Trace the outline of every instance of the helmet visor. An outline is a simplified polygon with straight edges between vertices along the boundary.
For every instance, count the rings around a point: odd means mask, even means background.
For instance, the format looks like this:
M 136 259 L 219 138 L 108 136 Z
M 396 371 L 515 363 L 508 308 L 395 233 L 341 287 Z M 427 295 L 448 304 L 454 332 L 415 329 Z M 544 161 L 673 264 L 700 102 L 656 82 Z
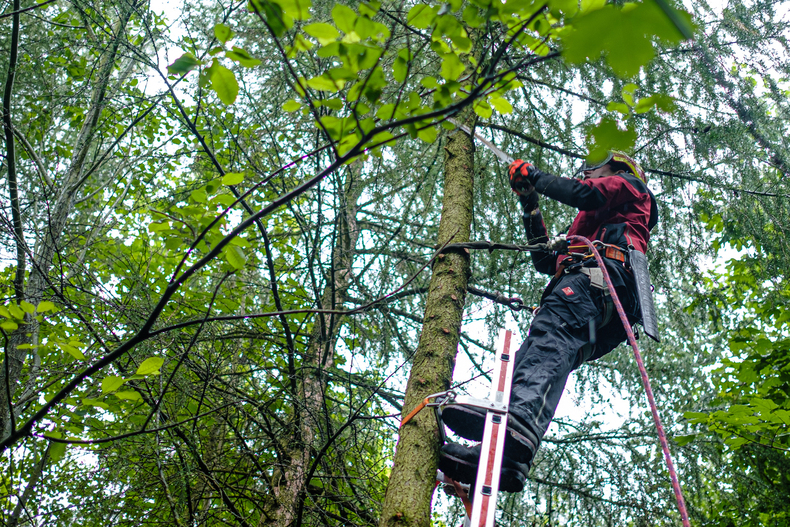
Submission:
M 579 169 L 576 173 L 576 175 L 582 175 L 586 172 L 595 170 L 602 167 L 611 161 L 612 157 L 613 157 L 611 153 L 608 153 L 606 157 L 599 161 L 592 162 L 586 159 L 583 160 L 581 165 Z

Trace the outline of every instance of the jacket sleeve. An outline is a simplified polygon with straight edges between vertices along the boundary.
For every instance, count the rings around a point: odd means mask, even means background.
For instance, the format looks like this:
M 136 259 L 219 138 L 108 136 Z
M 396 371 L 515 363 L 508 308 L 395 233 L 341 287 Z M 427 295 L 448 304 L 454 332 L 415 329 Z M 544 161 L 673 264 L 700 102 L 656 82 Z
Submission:
M 606 205 L 611 208 L 617 207 L 625 203 L 639 200 L 642 195 L 649 192 L 644 184 L 633 175 L 625 174 L 583 181 L 555 176 L 536 169 L 531 179 L 537 192 L 557 201 L 571 206 L 583 211 L 597 210 Z
M 536 191 L 550 198 L 581 210 L 595 210 L 605 206 L 608 197 L 595 185 L 591 181 L 581 182 L 577 180 L 555 176 L 536 169 L 531 179 Z
M 547 230 L 539 209 L 535 209 L 535 214 L 532 214 L 528 211 L 524 210 L 522 216 L 527 238 L 529 244 L 546 243 L 548 242 Z M 536 270 L 539 272 L 553 275 L 555 271 L 556 256 L 554 254 L 541 251 L 531 251 L 532 262 Z

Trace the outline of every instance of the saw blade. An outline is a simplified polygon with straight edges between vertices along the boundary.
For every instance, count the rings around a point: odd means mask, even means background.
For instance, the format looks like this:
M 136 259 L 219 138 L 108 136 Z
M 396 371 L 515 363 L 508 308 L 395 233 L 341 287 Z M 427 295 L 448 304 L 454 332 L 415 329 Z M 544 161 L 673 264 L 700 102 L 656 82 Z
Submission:
M 513 158 L 505 153 L 490 142 L 482 137 L 478 134 L 472 132 L 469 128 L 462 124 L 451 118 L 448 118 L 447 120 L 471 136 L 475 137 L 479 141 L 495 154 L 498 159 L 504 163 L 511 164 L 514 160 Z

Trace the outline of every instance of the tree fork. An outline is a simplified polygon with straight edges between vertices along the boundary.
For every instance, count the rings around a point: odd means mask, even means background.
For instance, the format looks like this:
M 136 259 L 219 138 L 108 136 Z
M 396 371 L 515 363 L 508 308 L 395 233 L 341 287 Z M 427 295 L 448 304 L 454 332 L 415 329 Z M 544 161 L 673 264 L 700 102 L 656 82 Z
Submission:
M 440 255 L 435 262 L 427 299 L 423 327 L 406 390 L 403 411 L 405 416 L 428 395 L 448 389 L 451 383 L 459 339 L 470 266 L 468 252 L 454 251 Z M 427 411 L 419 413 L 401 430 L 380 523 L 381 527 L 407 526 L 426 527 L 430 525 L 430 507 L 438 462 L 438 431 L 433 416 Z M 473 209 L 474 143 L 470 136 L 459 131 L 450 135 L 446 141 L 444 169 L 445 177 L 443 202 L 437 244 L 467 242 L 470 238 Z M 456 119 L 471 128 L 475 122 L 475 114 L 467 108 Z

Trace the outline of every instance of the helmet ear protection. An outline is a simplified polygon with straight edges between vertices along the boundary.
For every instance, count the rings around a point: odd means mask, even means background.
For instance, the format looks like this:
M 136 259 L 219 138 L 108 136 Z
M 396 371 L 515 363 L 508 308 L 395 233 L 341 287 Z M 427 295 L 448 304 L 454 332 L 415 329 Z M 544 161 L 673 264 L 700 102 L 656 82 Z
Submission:
M 586 171 L 590 171 L 595 170 L 608 164 L 612 165 L 614 169 L 621 168 L 628 171 L 640 179 L 643 183 L 647 184 L 647 177 L 645 172 L 639 164 L 632 158 L 623 152 L 615 151 L 610 151 L 602 161 L 588 164 L 587 160 L 583 161 L 581 168 L 577 172 L 577 174 L 582 174 Z

